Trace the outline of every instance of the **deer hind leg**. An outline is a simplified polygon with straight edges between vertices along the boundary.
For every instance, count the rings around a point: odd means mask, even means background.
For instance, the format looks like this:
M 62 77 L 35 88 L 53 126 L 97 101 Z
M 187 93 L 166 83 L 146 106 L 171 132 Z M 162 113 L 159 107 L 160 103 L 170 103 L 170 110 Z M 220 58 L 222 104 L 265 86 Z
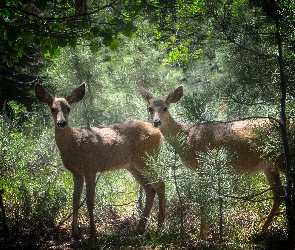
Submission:
M 273 203 L 272 207 L 262 228 L 262 232 L 268 231 L 267 230 L 271 223 L 273 218 L 276 214 L 280 206 L 284 200 L 285 193 L 281 183 L 280 176 L 280 175 L 277 168 L 276 168 L 272 167 L 265 169 L 264 172 L 272 189 L 273 197 Z
M 95 182 L 96 176 L 95 174 L 91 175 L 88 175 L 85 177 L 86 181 L 86 201 L 89 215 L 90 225 L 90 238 L 95 238 L 96 236 L 96 230 L 94 221 L 94 217 L 93 213 L 94 209 L 95 188 Z
M 74 187 L 73 198 L 73 212 L 72 231 L 72 237 L 77 237 L 78 233 L 78 227 L 77 223 L 78 217 L 78 212 L 80 204 L 82 189 L 83 191 L 84 178 L 85 177 L 73 174 Z
M 205 236 L 209 233 L 210 229 L 210 225 L 208 219 L 208 217 L 206 211 L 206 206 L 201 205 L 200 210 L 200 218 L 201 222 L 200 225 L 200 229 L 199 236 Z
M 144 233 L 148 217 L 149 217 L 153 204 L 156 191 L 155 187 L 151 184 L 149 182 L 142 174 L 141 172 L 134 168 L 129 168 L 128 170 L 133 176 L 136 180 L 143 188 L 145 190 L 146 196 L 146 200 L 144 208 L 142 213 L 137 227 L 137 231 L 139 234 L 143 234 Z

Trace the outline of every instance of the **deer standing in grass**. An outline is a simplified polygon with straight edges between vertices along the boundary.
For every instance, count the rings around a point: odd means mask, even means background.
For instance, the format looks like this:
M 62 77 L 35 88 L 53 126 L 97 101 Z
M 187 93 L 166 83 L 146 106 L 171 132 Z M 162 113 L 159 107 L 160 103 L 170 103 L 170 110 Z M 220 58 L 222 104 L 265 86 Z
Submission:
M 35 88 L 35 92 L 38 99 L 49 106 L 55 123 L 55 139 L 64 165 L 73 175 L 74 184 L 73 203 L 72 237 L 76 237 L 78 234 L 77 222 L 81 196 L 85 177 L 87 197 L 86 201 L 90 219 L 90 237 L 95 237 L 96 232 L 93 213 L 95 192 L 96 176 L 96 172 L 111 171 L 121 169 L 125 169 L 129 171 L 146 192 L 146 202 L 137 227 L 138 233 L 142 234 L 145 230 L 148 217 L 152 208 L 155 195 L 157 193 L 159 202 L 158 225 L 162 227 L 165 217 L 165 185 L 161 181 L 150 183 L 143 173 L 148 167 L 145 161 L 146 154 L 155 156 L 160 149 L 162 142 L 162 136 L 159 129 L 153 127 L 151 124 L 140 121 L 133 121 L 116 124 L 107 127 L 99 128 L 94 127 L 80 128 L 71 127 L 68 122 L 71 104 L 81 101 L 85 94 L 85 84 L 83 83 L 66 98 L 53 98 L 40 84 L 36 84 Z
M 183 162 L 186 166 L 192 170 L 198 169 L 198 163 L 196 159 L 196 152 L 204 152 L 216 148 L 224 147 L 235 154 L 233 161 L 229 163 L 234 167 L 242 174 L 255 174 L 263 170 L 267 178 L 273 194 L 273 205 L 263 226 L 261 231 L 266 231 L 270 225 L 274 216 L 277 212 L 279 207 L 284 200 L 285 193 L 281 183 L 279 171 L 285 172 L 285 164 L 283 160 L 279 158 L 278 162 L 274 163 L 268 158 L 263 157 L 263 153 L 254 142 L 258 135 L 255 133 L 255 129 L 260 128 L 260 130 L 272 122 L 268 119 L 249 120 L 228 122 L 213 122 L 203 123 L 194 126 L 181 124 L 172 117 L 168 110 L 171 103 L 178 102 L 183 95 L 183 87 L 180 86 L 174 90 L 164 99 L 157 99 L 147 90 L 141 86 L 137 86 L 139 91 L 144 99 L 148 104 L 153 126 L 159 127 L 165 138 L 174 137 L 181 133 L 185 133 L 187 137 L 186 141 L 187 151 L 180 155 Z M 201 221 L 201 236 L 205 229 L 204 221 Z

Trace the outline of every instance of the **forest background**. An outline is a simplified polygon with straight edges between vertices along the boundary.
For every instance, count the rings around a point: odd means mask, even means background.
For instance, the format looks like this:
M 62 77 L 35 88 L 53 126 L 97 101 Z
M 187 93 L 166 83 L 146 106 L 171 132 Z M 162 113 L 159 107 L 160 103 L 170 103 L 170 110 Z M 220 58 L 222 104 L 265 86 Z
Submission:
M 276 249 L 281 246 L 293 248 L 295 239 L 294 131 L 287 131 L 288 125 L 294 118 L 294 55 L 295 2 L 286 0 L 239 0 L 159 1 L 33 0 L 5 0 L 0 2 L 0 83 L 0 104 L 2 112 L 0 122 L 0 187 L 5 212 L 0 215 L 1 247 L 9 249 L 48 248 L 62 249 L 70 248 L 119 249 L 125 248 L 160 249 Z M 177 86 L 184 85 L 185 95 L 181 102 L 171 107 L 171 113 L 182 123 L 193 124 L 208 121 L 225 121 L 264 117 L 272 117 L 279 121 L 279 133 L 265 135 L 264 154 L 284 152 L 286 161 L 286 175 L 281 176 L 286 189 L 286 204 L 282 206 L 269 232 L 261 234 L 260 228 L 272 203 L 271 192 L 261 192 L 269 188 L 263 174 L 240 177 L 228 167 L 229 155 L 224 151 L 211 151 L 201 156 L 205 163 L 197 173 L 187 170 L 180 160 L 176 151 L 165 142 L 154 168 L 167 185 L 167 220 L 163 231 L 156 231 L 156 208 L 150 218 L 148 233 L 140 237 L 131 236 L 138 217 L 138 200 L 140 189 L 128 172 L 120 171 L 100 174 L 96 192 L 95 214 L 99 236 L 96 242 L 72 242 L 69 237 L 72 192 L 73 186 L 71 174 L 64 169 L 54 140 L 54 130 L 49 110 L 35 98 L 34 87 L 38 81 L 57 96 L 64 96 L 85 81 L 87 85 L 87 93 L 83 101 L 72 108 L 70 120 L 72 126 L 103 126 L 119 122 L 138 119 L 149 121 L 146 107 L 136 88 L 135 83 L 146 87 L 158 97 L 164 97 Z M 205 237 L 198 237 L 200 204 L 207 204 L 211 225 L 211 232 Z M 86 205 L 81 210 L 82 233 L 87 237 L 88 223 Z

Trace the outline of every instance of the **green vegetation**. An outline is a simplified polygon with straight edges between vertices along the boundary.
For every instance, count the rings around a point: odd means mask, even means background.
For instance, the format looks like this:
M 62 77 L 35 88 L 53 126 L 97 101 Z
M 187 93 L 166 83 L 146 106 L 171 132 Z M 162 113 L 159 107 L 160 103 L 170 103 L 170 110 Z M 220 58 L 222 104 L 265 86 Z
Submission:
M 5 0 L 0 3 L 0 86 L 0 106 L 3 111 L 0 115 L 0 190 L 4 190 L 3 201 L 9 235 L 5 235 L 4 213 L 0 209 L 0 249 L 28 249 L 34 246 L 43 249 L 174 249 L 277 249 L 295 243 L 294 182 L 294 129 L 286 130 L 294 120 L 294 74 L 295 68 L 294 25 L 294 1 L 257 0 L 195 1 L 188 3 L 184 1 L 73 1 Z M 259 117 L 275 117 L 280 121 L 279 131 L 261 131 L 265 154 L 272 154 L 275 161 L 282 151 L 287 161 L 287 175 L 281 177 L 287 192 L 286 206 L 282 206 L 269 231 L 261 234 L 260 230 L 272 202 L 271 192 L 263 174 L 242 177 L 231 171 L 228 162 L 233 155 L 222 148 L 195 155 L 203 166 L 196 172 L 189 171 L 179 158 L 179 152 L 184 151 L 182 134 L 170 140 L 179 147 L 174 148 L 165 143 L 157 159 L 147 159 L 153 170 L 166 182 L 167 218 L 164 229 L 156 229 L 156 203 L 150 218 L 147 233 L 141 236 L 134 236 L 140 203 L 140 188 L 127 171 L 110 172 L 99 174 L 96 189 L 95 216 L 98 238 L 94 241 L 88 241 L 88 218 L 85 200 L 80 211 L 81 240 L 72 242 L 70 238 L 73 184 L 71 174 L 63 167 L 54 139 L 54 130 L 50 110 L 38 102 L 33 91 L 36 82 L 40 82 L 56 96 L 63 96 L 84 81 L 87 85 L 87 92 L 83 102 L 72 106 L 70 122 L 72 126 L 104 126 L 132 119 L 149 120 L 145 104 L 136 89 L 135 83 L 148 88 L 157 96 L 165 96 L 178 85 L 184 85 L 185 97 L 169 110 L 180 122 L 192 124 L 208 121 L 225 121 Z M 205 208 L 210 227 L 208 234 L 203 237 L 199 236 L 201 217 Z M 86 3 L 85 10 L 74 6 L 80 3 Z

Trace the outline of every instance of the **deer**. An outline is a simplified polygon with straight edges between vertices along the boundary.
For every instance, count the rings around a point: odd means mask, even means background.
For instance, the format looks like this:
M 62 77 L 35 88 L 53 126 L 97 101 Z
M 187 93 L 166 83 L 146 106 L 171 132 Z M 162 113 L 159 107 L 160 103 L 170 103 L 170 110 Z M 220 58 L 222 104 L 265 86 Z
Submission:
M 73 201 L 72 237 L 77 238 L 79 231 L 77 223 L 78 213 L 84 182 L 86 182 L 86 201 L 90 223 L 90 238 L 96 238 L 96 231 L 94 219 L 94 203 L 96 179 L 97 172 L 113 171 L 121 169 L 125 169 L 131 173 L 135 179 L 142 187 L 146 194 L 146 201 L 137 226 L 137 233 L 142 234 L 145 232 L 146 224 L 152 208 L 155 196 L 157 193 L 159 203 L 158 220 L 158 226 L 161 227 L 165 219 L 165 185 L 161 180 L 152 182 L 146 176 L 149 170 L 152 171 L 147 164 L 145 159 L 147 155 L 156 157 L 163 143 L 162 135 L 158 128 L 153 127 L 151 124 L 141 121 L 128 121 L 100 128 L 96 127 L 70 127 L 69 122 L 70 106 L 82 100 L 85 94 L 86 85 L 84 82 L 65 98 L 53 98 L 43 86 L 38 83 L 35 86 L 35 93 L 39 101 L 48 105 L 54 120 L 55 137 L 55 141 L 59 150 L 64 167 L 72 173 L 74 182 Z
M 285 192 L 280 179 L 280 172 L 285 172 L 285 163 L 283 157 L 275 162 L 264 156 L 262 150 L 257 147 L 257 129 L 264 129 L 264 127 L 274 123 L 270 118 L 262 118 L 255 120 L 251 119 L 226 122 L 206 122 L 195 125 L 182 124 L 173 118 L 168 109 L 171 103 L 175 103 L 179 101 L 183 95 L 183 86 L 179 86 L 169 93 L 165 99 L 156 98 L 145 88 L 137 84 L 138 90 L 148 106 L 148 111 L 150 114 L 153 126 L 159 128 L 165 138 L 167 139 L 175 137 L 181 133 L 185 134 L 185 141 L 186 151 L 179 153 L 181 159 L 185 166 L 194 171 L 202 164 L 196 159 L 196 153 L 223 147 L 236 154 L 234 158 L 230 163 L 241 175 L 252 175 L 257 173 L 263 171 L 269 183 L 273 196 L 273 204 L 265 221 L 262 227 L 263 232 L 267 231 L 272 222 L 273 218 L 276 214 L 285 197 Z M 204 235 L 208 230 L 208 225 L 206 225 L 206 219 L 201 219 L 201 224 L 200 235 Z M 175 148 L 175 144 L 170 146 Z

